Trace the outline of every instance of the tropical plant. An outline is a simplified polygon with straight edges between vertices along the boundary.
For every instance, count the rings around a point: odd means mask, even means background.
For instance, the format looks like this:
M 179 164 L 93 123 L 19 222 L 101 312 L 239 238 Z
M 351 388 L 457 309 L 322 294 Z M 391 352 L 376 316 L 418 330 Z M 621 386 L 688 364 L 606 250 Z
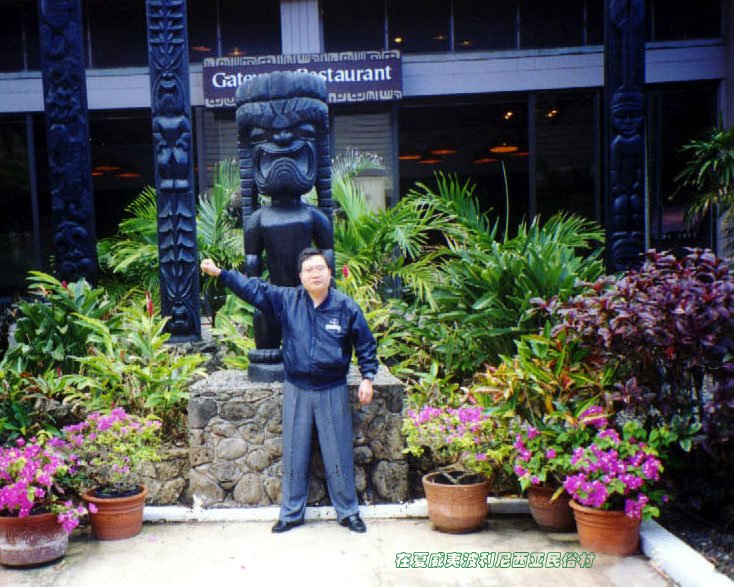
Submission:
M 676 178 L 680 188 L 688 187 L 694 190 L 696 197 L 688 212 L 689 220 L 694 221 L 704 216 L 709 210 L 717 208 L 726 220 L 731 220 L 731 213 L 734 206 L 734 127 L 726 129 L 720 119 L 718 126 L 711 128 L 703 137 L 691 141 L 681 148 L 681 153 L 689 157 L 687 162 Z
M 484 239 L 458 244 L 449 244 L 452 255 L 442 267 L 443 278 L 435 288 L 434 298 L 439 309 L 431 318 L 453 326 L 470 345 L 462 355 L 466 363 L 461 370 L 465 377 L 486 362 L 496 363 L 501 355 L 512 355 L 515 341 L 521 334 L 537 332 L 545 319 L 536 312 L 531 302 L 534 298 L 556 296 L 565 300 L 581 291 L 580 282 L 597 279 L 604 271 L 599 250 L 589 250 L 592 244 L 602 242 L 602 233 L 596 225 L 584 219 L 558 214 L 542 225 L 537 218 L 528 226 L 520 224 L 516 235 L 501 242 L 494 240 L 485 243 Z M 493 237 L 496 227 L 491 232 Z
M 547 418 L 560 414 L 564 418 L 582 411 L 590 404 L 601 401 L 606 402 L 617 380 L 612 366 L 600 366 L 587 360 L 589 353 L 579 342 L 561 331 L 555 336 L 551 336 L 551 325 L 547 323 L 541 333 L 533 335 L 524 335 L 516 343 L 516 355 L 503 356 L 498 366 L 487 366 L 486 371 L 476 374 L 468 398 L 506 418 L 518 418 L 523 422 L 542 430 Z
M 249 366 L 248 352 L 255 348 L 253 325 L 253 316 L 254 308 L 248 303 L 233 294 L 228 294 L 224 304 L 216 316 L 215 327 L 212 331 L 217 340 L 226 350 L 223 360 L 224 365 L 233 369 L 246 370 Z
M 179 437 L 185 433 L 184 417 L 189 385 L 198 376 L 203 376 L 204 372 L 200 367 L 205 358 L 197 354 L 181 354 L 165 344 L 171 335 L 163 331 L 167 321 L 154 312 L 150 299 L 146 304 L 127 306 L 120 310 L 121 327 L 119 332 L 112 331 L 106 322 L 90 318 L 84 318 L 91 331 L 90 338 L 94 346 L 89 354 L 75 358 L 80 368 L 79 375 L 69 375 L 69 382 L 73 384 L 73 391 L 66 391 L 67 400 L 83 401 L 88 410 L 110 410 L 114 407 L 121 407 L 138 416 L 154 415 L 160 419 L 167 437 Z
M 92 329 L 87 320 L 104 320 L 112 331 L 118 323 L 112 314 L 113 307 L 102 288 L 93 288 L 83 279 L 70 283 L 60 281 L 50 275 L 35 271 L 30 273 L 29 289 L 36 299 L 19 302 L 14 345 L 3 358 L 2 366 L 17 373 L 26 372 L 41 374 L 51 369 L 58 370 L 62 373 L 74 373 L 77 367 L 74 356 L 86 354 Z
M 589 352 L 588 361 L 615 366 L 624 385 L 618 389 L 618 399 L 637 416 L 648 420 L 650 426 L 665 424 L 677 426 L 682 449 L 690 450 L 692 442 L 701 445 L 712 454 L 719 450 L 726 450 L 734 438 L 734 387 L 731 376 L 734 366 L 733 344 L 734 326 L 734 278 L 727 264 L 709 251 L 695 249 L 680 260 L 669 254 L 649 251 L 642 269 L 628 273 L 621 278 L 602 278 L 587 287 L 586 291 L 565 303 L 551 302 L 548 308 L 560 320 L 553 333 L 565 332 L 569 338 L 576 337 Z
M 148 291 L 157 296 L 159 290 L 158 237 L 156 190 L 148 185 L 125 210 L 130 216 L 121 222 L 116 237 L 102 240 L 98 245 L 98 255 L 101 267 L 107 270 L 123 284 L 115 286 L 115 279 L 109 279 L 108 287 L 125 290 Z M 244 242 L 237 218 L 233 211 L 239 188 L 239 176 L 236 162 L 224 160 L 215 167 L 213 187 L 199 198 L 196 220 L 197 228 L 197 247 L 200 259 L 211 258 L 222 266 L 233 267 L 241 265 L 244 259 Z M 219 305 L 222 293 L 215 281 L 208 278 L 202 282 L 202 288 L 211 310 L 215 312 Z
M 642 421 L 647 430 L 665 426 L 675 433 L 678 450 L 672 450 L 668 463 L 681 501 L 701 513 L 718 511 L 718 507 L 731 502 L 731 484 L 727 481 L 734 470 L 731 444 L 734 439 L 734 381 L 730 375 L 734 370 L 734 313 L 734 279 L 726 263 L 708 251 L 692 250 L 683 259 L 676 259 L 673 255 L 650 251 L 642 268 L 618 278 L 604 278 L 590 285 L 584 293 L 563 304 L 549 304 L 559 321 L 555 331 L 566 330 L 590 351 L 587 360 L 598 364 L 615 365 L 620 382 L 614 396 L 619 410 Z

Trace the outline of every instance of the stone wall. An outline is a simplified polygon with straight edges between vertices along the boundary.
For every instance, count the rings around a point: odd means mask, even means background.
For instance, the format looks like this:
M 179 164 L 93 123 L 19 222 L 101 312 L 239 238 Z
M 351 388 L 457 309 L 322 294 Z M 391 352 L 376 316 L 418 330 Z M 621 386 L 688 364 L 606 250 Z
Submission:
M 251 383 L 243 371 L 217 371 L 190 389 L 189 416 L 191 466 L 189 491 L 194 505 L 204 507 L 233 507 L 280 504 L 282 440 L 281 432 L 282 383 Z M 356 397 L 360 374 L 353 368 L 348 380 L 354 417 L 354 438 L 356 473 L 355 480 L 360 503 L 394 503 L 408 499 L 408 465 L 403 453 L 404 443 L 401 433 L 404 390 L 400 382 L 382 366 L 374 381 L 374 399 L 368 406 L 360 407 Z M 312 479 L 309 496 L 309 505 L 329 504 L 322 463 L 315 434 L 312 450 Z
M 169 505 L 190 502 L 190 498 L 188 494 L 190 473 L 190 450 L 186 447 L 164 447 L 160 451 L 161 460 L 153 463 L 145 463 L 141 470 L 141 480 L 147 487 L 149 491 L 146 503 L 150 505 Z

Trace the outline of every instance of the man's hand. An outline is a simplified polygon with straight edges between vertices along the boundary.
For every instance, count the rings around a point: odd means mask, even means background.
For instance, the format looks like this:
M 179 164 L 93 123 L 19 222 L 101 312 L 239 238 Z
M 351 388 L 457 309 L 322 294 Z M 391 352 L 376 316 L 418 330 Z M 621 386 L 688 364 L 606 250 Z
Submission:
M 205 259 L 201 264 L 200 268 L 201 268 L 202 272 L 213 277 L 217 277 L 221 274 L 221 269 L 210 259 Z
M 358 391 L 358 398 L 361 405 L 365 405 L 369 404 L 372 400 L 373 396 L 373 388 L 372 381 L 368 379 L 362 379 Z

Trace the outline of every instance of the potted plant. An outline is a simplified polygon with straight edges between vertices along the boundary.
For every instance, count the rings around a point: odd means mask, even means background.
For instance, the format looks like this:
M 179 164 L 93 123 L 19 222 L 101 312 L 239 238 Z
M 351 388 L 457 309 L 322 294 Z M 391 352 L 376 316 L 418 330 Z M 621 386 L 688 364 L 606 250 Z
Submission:
M 575 530 L 574 516 L 570 506 L 570 496 L 564 490 L 563 483 L 567 475 L 572 472 L 571 455 L 574 449 L 591 441 L 596 426 L 606 423 L 604 412 L 600 406 L 593 405 L 584 409 L 575 417 L 564 411 L 555 412 L 543 418 L 540 428 L 525 423 L 518 427 L 513 446 L 513 469 L 519 480 L 522 490 L 527 492 L 531 515 L 541 529 L 556 532 L 566 532 Z
M 651 431 L 649 436 L 638 421 L 630 420 L 623 425 L 621 434 L 604 422 L 589 445 L 576 447 L 569 462 L 573 472 L 566 477 L 563 487 L 570 495 L 582 547 L 603 553 L 622 556 L 634 553 L 638 548 L 640 521 L 659 515 L 657 504 L 667 499 L 662 490 L 654 488 L 664 470 L 656 445 L 662 446 L 674 441 L 674 435 L 662 428 Z
M 57 438 L 45 439 L 32 438 L 28 441 L 19 437 L 14 447 L 0 448 L 0 564 L 11 566 L 22 566 L 38 564 L 57 559 L 65 555 L 68 542 L 68 536 L 88 510 L 85 506 L 77 504 L 69 497 L 74 484 L 75 457 L 66 450 L 65 442 Z M 93 512 L 95 507 L 91 504 L 88 511 Z
M 85 501 L 96 506 L 97 511 L 90 515 L 93 536 L 99 539 L 110 540 L 132 537 L 142 530 L 143 509 L 148 490 L 140 481 L 139 469 L 142 463 L 161 460 L 156 450 L 160 443 L 159 430 L 161 425 L 159 420 L 131 415 L 121 408 L 115 408 L 108 414 L 92 413 L 81 423 L 65 427 L 62 434 L 78 456 L 78 468 L 84 490 L 81 495 Z
M 425 405 L 420 411 L 408 410 L 402 429 L 407 439 L 407 452 L 419 457 L 428 449 L 437 463 L 442 465 L 438 471 L 423 476 L 423 486 L 426 493 L 429 517 L 435 528 L 441 531 L 452 533 L 470 532 L 483 526 L 488 511 L 487 498 L 493 474 L 506 460 L 510 447 L 496 441 L 504 435 L 497 434 L 500 423 L 479 406 L 465 406 L 454 408 Z

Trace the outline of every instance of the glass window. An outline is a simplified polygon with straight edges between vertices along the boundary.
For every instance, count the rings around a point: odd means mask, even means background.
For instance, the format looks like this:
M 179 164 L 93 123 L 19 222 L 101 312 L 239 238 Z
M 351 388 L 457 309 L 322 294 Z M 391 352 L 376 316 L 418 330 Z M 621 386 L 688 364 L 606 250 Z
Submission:
M 26 46 L 28 62 L 28 69 L 33 70 L 40 70 L 40 46 L 37 4 L 34 2 L 26 2 L 23 4 L 24 14 L 24 21 L 26 41 Z
M 520 38 L 521 47 L 536 48 L 575 46 L 582 44 L 583 32 L 583 0 L 522 0 L 520 10 L 521 33 Z
M 654 40 L 677 40 L 716 37 L 721 36 L 720 24 L 721 18 L 721 9 L 720 0 L 652 0 L 652 5 Z
M 585 0 L 586 10 L 586 45 L 593 45 L 603 44 L 604 34 L 603 36 L 604 24 L 604 0 Z
M 22 37 L 23 29 L 23 9 L 21 5 L 17 3 L 10 4 L 0 4 L 0 37 L 3 41 L 3 49 L 0 53 L 0 71 L 19 71 L 24 69 L 23 48 L 23 41 Z
M 385 42 L 385 20 L 384 0 L 361 0 L 350 5 L 349 10 L 345 10 L 343 0 L 322 0 L 323 15 L 324 45 L 326 52 L 362 50 L 379 50 L 384 48 Z
M 716 83 L 699 83 L 652 86 L 647 90 L 648 110 L 648 170 L 652 209 L 651 218 L 652 247 L 663 249 L 674 249 L 680 253 L 685 246 L 713 247 L 710 219 L 706 218 L 692 226 L 685 222 L 685 213 L 694 196 L 690 188 L 679 189 L 675 178 L 687 161 L 687 155 L 679 149 L 692 139 L 700 138 L 701 133 L 716 124 L 717 110 Z
M 120 221 L 125 216 L 124 209 L 145 185 L 155 185 L 153 163 L 152 124 L 149 110 L 126 110 L 124 111 L 90 111 L 90 126 L 92 169 L 95 197 L 96 228 L 98 237 L 103 238 L 114 234 Z
M 543 93 L 538 96 L 536 115 L 536 192 L 538 213 L 546 220 L 559 210 L 565 210 L 594 219 L 595 182 L 594 171 L 596 164 L 597 145 L 594 118 L 594 94 L 590 91 L 567 93 Z
M 196 63 L 201 62 L 204 58 L 217 56 L 216 26 L 217 10 L 217 4 L 208 0 L 187 0 L 187 18 L 189 53 L 190 61 Z
M 147 35 L 145 2 L 111 2 L 104 0 L 88 0 L 87 15 L 92 56 L 92 67 L 138 66 L 147 64 Z
M 394 154 L 391 112 L 383 107 L 375 109 L 367 107 L 361 112 L 356 108 L 343 109 L 336 107 L 332 109 L 332 144 L 331 155 L 332 159 L 343 157 L 352 150 L 360 154 L 373 154 L 379 157 L 385 169 L 364 171 L 357 178 L 357 182 L 370 203 L 376 209 L 384 209 L 386 205 L 394 201 L 393 187 L 394 183 Z
M 493 49 L 514 48 L 516 44 L 516 24 L 517 0 L 498 0 L 490 3 L 485 0 L 454 0 L 454 6 L 455 50 Z
M 435 186 L 434 173 L 438 171 L 455 174 L 461 178 L 470 179 L 476 184 L 475 194 L 483 209 L 492 211 L 492 217 L 504 218 L 506 207 L 502 168 L 503 162 L 507 170 L 511 225 L 515 226 L 528 211 L 527 103 L 524 97 L 468 103 L 453 101 L 432 105 L 401 106 L 398 111 L 399 145 L 400 193 L 405 194 L 417 180 Z
M 428 52 L 445 52 L 449 50 L 450 0 L 423 0 L 419 3 L 406 0 L 388 0 L 388 16 L 389 42 L 390 48 L 399 49 L 405 53 Z
M 33 227 L 25 119 L 18 116 L 2 116 L 0 120 L 0 257 L 3 261 L 0 265 L 0 292 L 6 293 L 24 289 L 26 273 L 32 268 L 33 258 Z
M 221 31 L 223 50 L 225 56 L 278 54 L 282 52 L 281 39 L 280 4 L 278 0 L 260 0 L 247 2 L 240 0 L 219 0 L 219 19 Z

